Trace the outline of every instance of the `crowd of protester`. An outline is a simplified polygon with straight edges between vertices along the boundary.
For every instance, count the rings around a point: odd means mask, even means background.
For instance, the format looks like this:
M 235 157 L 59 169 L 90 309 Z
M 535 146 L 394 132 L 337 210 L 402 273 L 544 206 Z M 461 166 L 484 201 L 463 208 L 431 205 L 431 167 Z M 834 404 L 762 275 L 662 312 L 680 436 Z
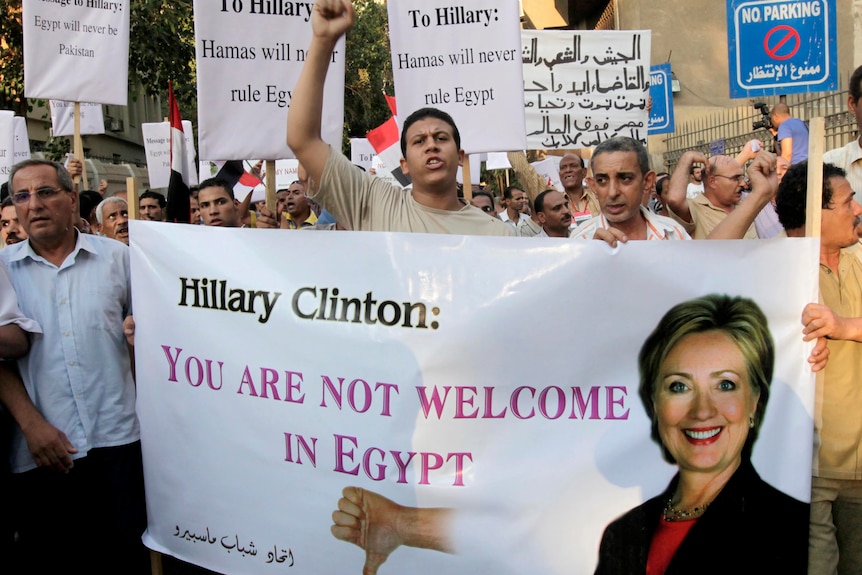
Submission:
M 3 488 L 11 495 L 0 520 L 0 546 L 7 558 L 22 556 L 38 564 L 37 572 L 70 572 L 78 567 L 90 573 L 116 572 L 149 573 L 149 558 L 139 538 L 146 525 L 139 428 L 135 410 L 132 307 L 128 247 L 130 240 L 128 199 L 99 190 L 77 189 L 83 164 L 75 159 L 67 166 L 35 158 L 14 165 L 0 199 L 0 386 L 4 456 Z M 803 130 L 784 107 L 776 107 L 779 153 L 769 152 L 761 141 L 751 139 L 737 157 L 686 152 L 670 173 L 652 164 L 642 142 L 617 136 L 591 149 L 588 163 L 577 150 L 560 158 L 560 189 L 547 187 L 520 151 L 510 153 L 514 183 L 499 192 L 478 185 L 465 194 L 455 177 L 464 153 L 456 123 L 444 111 L 425 107 L 405 117 L 401 137 L 402 164 L 412 183 L 406 190 L 358 167 L 320 138 L 320 104 L 332 49 L 353 23 L 350 12 L 315 12 L 312 24 L 318 29 L 293 94 L 287 141 L 300 163 L 298 179 L 276 193 L 275 210 L 236 196 L 233 186 L 225 180 L 207 179 L 191 190 L 190 224 L 242 228 L 418 232 L 506 236 L 559 238 L 563 241 L 602 240 L 614 246 L 637 240 L 765 239 L 803 234 L 808 161 L 802 153 Z M 805 340 L 817 341 L 809 361 L 818 373 L 817 447 L 813 469 L 809 555 L 810 573 L 862 572 L 862 388 L 862 260 L 859 255 L 862 179 L 862 138 L 825 154 L 822 197 L 821 281 L 822 301 L 806 307 L 802 317 Z M 147 190 L 135 199 L 141 219 L 165 222 L 167 197 L 159 190 Z M 852 74 L 848 105 L 862 134 L 862 66 Z M 93 531 L 101 532 L 103 553 L 80 559 Z

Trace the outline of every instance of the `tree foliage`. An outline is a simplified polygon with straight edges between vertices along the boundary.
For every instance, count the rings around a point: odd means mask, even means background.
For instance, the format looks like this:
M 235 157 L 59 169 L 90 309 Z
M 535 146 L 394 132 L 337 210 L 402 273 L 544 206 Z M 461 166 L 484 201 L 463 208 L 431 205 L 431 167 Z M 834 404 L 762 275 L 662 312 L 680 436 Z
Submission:
M 346 137 L 364 137 L 368 131 L 380 125 L 389 118 L 390 112 L 384 97 L 384 92 L 389 95 L 394 95 L 394 85 L 391 66 L 387 9 L 385 5 L 373 0 L 353 0 L 357 18 L 356 22 L 346 39 L 345 106 L 345 125 L 344 129 Z
M 130 16 L 130 56 L 129 60 L 130 82 L 140 82 L 148 96 L 160 96 L 166 116 L 168 80 L 172 81 L 174 90 L 183 118 L 188 119 L 196 126 L 197 106 L 195 63 L 195 44 L 192 0 L 132 0 Z
M 0 0 L 0 109 L 13 111 L 22 116 L 27 111 L 27 103 L 24 97 L 23 74 L 23 54 L 22 9 L 20 0 Z

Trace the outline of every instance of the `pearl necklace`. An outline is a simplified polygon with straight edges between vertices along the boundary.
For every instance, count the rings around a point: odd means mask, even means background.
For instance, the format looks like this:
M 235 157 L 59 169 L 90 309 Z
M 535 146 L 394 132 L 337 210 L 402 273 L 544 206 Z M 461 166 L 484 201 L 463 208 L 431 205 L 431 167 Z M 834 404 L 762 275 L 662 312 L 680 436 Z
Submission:
M 709 504 L 708 502 L 700 506 L 687 510 L 682 510 L 678 509 L 673 505 L 671 496 L 668 500 L 663 511 L 663 516 L 666 521 L 683 521 L 695 519 L 701 516 L 706 510 Z

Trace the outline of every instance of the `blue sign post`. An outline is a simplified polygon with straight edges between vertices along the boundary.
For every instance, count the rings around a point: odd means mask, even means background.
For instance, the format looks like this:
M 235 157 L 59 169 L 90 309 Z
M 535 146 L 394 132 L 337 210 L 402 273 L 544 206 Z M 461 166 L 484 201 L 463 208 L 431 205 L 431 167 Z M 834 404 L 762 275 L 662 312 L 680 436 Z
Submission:
M 727 15 L 730 82 L 730 97 L 735 98 L 837 90 L 837 58 L 835 0 L 727 0 Z
M 650 97 L 652 101 L 652 105 L 649 116 L 648 135 L 671 133 L 675 130 L 671 79 L 672 79 L 670 62 L 665 64 L 650 66 Z

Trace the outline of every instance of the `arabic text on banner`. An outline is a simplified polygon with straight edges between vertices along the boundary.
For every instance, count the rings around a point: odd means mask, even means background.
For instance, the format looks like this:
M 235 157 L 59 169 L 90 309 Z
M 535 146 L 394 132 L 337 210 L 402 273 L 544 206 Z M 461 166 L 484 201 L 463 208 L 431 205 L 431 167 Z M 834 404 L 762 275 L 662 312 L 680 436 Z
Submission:
M 524 85 L 528 149 L 569 149 L 590 148 L 605 140 L 619 135 L 632 137 L 646 143 L 648 132 L 648 117 L 647 108 L 649 92 L 651 31 L 542 31 L 522 30 Z

